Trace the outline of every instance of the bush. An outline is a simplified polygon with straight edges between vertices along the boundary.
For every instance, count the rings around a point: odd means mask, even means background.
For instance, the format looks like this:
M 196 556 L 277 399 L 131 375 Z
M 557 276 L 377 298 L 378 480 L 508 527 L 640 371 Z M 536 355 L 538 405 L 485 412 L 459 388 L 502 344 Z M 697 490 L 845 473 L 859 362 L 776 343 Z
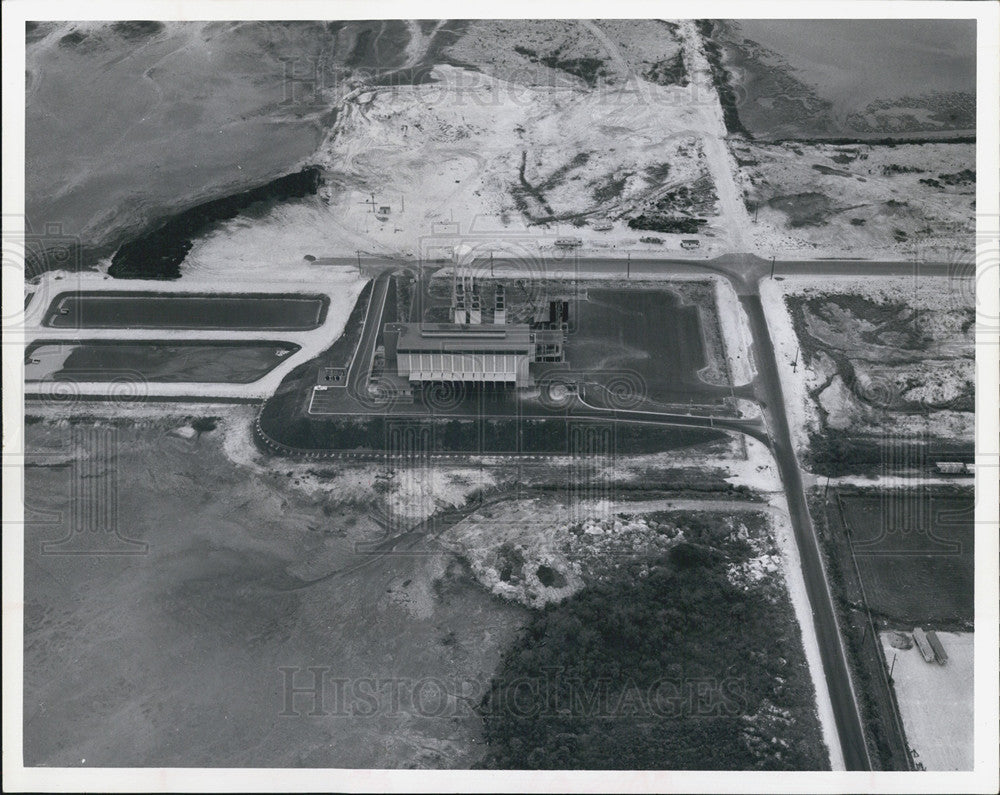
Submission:
M 207 433 L 213 431 L 217 428 L 217 422 L 218 418 L 212 417 L 195 418 L 191 423 L 191 427 L 197 432 L 199 436 L 203 433 Z

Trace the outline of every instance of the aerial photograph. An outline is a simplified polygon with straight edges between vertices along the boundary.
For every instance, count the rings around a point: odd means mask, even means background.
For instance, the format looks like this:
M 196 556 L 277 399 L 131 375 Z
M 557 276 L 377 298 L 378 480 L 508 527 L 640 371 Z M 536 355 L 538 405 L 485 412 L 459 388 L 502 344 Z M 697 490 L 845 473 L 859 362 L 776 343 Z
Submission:
M 617 19 L 602 19 L 163 20 L 31 21 L 24 23 L 23 306 L 4 306 L 4 337 L 23 365 L 23 599 L 18 618 L 21 765 L 27 768 L 208 768 L 484 771 L 863 771 L 919 773 L 975 771 L 979 709 L 974 653 L 978 528 L 976 509 L 977 343 L 985 340 L 977 287 L 977 19 Z

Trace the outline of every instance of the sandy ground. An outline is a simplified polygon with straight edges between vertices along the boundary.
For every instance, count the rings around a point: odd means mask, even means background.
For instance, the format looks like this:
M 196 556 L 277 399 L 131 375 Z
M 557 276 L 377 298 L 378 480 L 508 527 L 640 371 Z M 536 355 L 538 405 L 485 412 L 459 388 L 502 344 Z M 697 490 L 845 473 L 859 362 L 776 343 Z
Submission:
M 975 306 L 971 280 L 942 277 L 834 277 L 819 279 L 803 276 L 789 276 L 780 281 L 767 279 L 760 282 L 761 297 L 774 344 L 793 441 L 800 457 L 809 449 L 808 432 L 821 430 L 820 414 L 809 392 L 824 382 L 828 374 L 804 366 L 796 332 L 784 300 L 786 296 L 820 296 L 830 294 L 843 294 L 861 296 L 875 302 L 899 302 L 914 308 L 932 310 L 925 330 L 942 350 L 950 346 L 963 355 L 972 347 L 971 337 L 948 323 L 948 312 L 966 310 Z M 894 426 L 898 432 L 915 437 L 927 433 L 953 438 L 972 438 L 975 416 L 970 412 L 933 410 L 926 417 L 895 415 Z M 973 372 L 960 361 L 937 358 L 937 379 L 944 374 L 964 384 L 972 384 Z M 827 388 L 821 395 L 827 402 L 824 407 L 834 416 L 849 414 L 851 402 L 845 393 L 838 403 L 836 393 Z M 844 427 L 861 427 L 848 422 Z M 957 389 L 942 384 L 941 389 Z M 940 370 L 942 361 L 947 369 Z
M 916 763 L 924 769 L 932 771 L 968 771 L 973 769 L 974 731 L 974 684 L 973 633 L 937 632 L 938 636 L 948 655 L 948 662 L 945 666 L 925 662 L 915 644 L 907 650 L 893 648 L 889 642 L 890 633 L 880 633 L 887 664 L 892 666 L 892 676 L 907 739 Z
M 310 253 L 320 257 L 353 256 L 357 251 L 386 256 L 433 259 L 450 252 L 457 237 L 525 255 L 551 250 L 558 236 L 580 237 L 583 250 L 610 256 L 645 250 L 698 259 L 741 247 L 751 227 L 734 176 L 736 165 L 724 142 L 725 128 L 698 35 L 691 23 L 680 23 L 676 35 L 653 31 L 636 39 L 618 23 L 532 23 L 531 30 L 547 24 L 566 27 L 549 33 L 601 49 L 609 74 L 598 86 L 588 86 L 565 72 L 548 69 L 497 43 L 495 27 L 517 23 L 475 22 L 450 51 L 459 62 L 479 63 L 484 72 L 443 64 L 433 70 L 434 82 L 416 86 L 364 86 L 344 95 L 335 124 L 313 158 L 327 169 L 328 183 L 317 199 L 279 208 L 252 223 L 233 221 L 191 252 L 185 271 L 200 269 L 228 247 L 226 239 L 252 240 L 271 252 L 279 241 L 288 261 Z M 619 216 L 636 212 L 668 190 L 691 183 L 709 176 L 719 199 L 703 235 L 669 234 L 630 230 Z M 567 220 L 530 227 L 516 200 L 522 156 L 525 179 L 539 189 L 552 213 Z M 659 85 L 641 76 L 653 60 L 670 57 L 682 49 L 691 85 Z M 702 247 L 692 252 L 680 248 L 681 238 L 699 237 Z M 527 211 L 533 218 L 548 217 L 529 194 Z M 611 218 L 612 229 L 598 231 L 591 224 Z M 670 168 L 666 177 L 649 174 L 666 163 Z M 661 245 L 640 243 L 642 236 L 660 237 Z M 580 216 L 584 226 L 568 223 L 571 216 Z M 388 208 L 381 218 L 374 210 Z
M 970 256 L 975 244 L 975 179 L 955 185 L 942 184 L 939 177 L 976 169 L 974 144 L 906 144 L 893 147 L 863 145 L 845 146 L 791 143 L 771 145 L 738 141 L 731 144 L 743 164 L 737 172 L 742 196 L 753 210 L 752 250 L 761 256 L 797 257 L 862 257 L 876 259 L 914 259 L 949 261 Z M 792 203 L 791 214 L 781 209 L 786 198 Z M 899 174 L 891 169 L 910 169 Z M 938 181 L 936 185 L 920 181 Z
M 722 277 L 714 277 L 717 312 L 724 340 L 733 386 L 740 386 L 750 383 L 756 376 L 756 369 L 751 348 L 752 334 L 746 314 L 729 280 Z
M 664 186 L 645 181 L 643 169 L 670 163 L 670 183 L 692 182 L 706 171 L 697 141 L 712 125 L 702 106 L 677 107 L 669 90 L 649 83 L 640 94 L 524 86 L 442 65 L 435 72 L 437 84 L 363 94 L 346 107 L 319 157 L 331 173 L 330 209 L 350 236 L 342 250 L 351 253 L 358 237 L 366 241 L 362 249 L 432 258 L 438 237 L 455 229 L 466 236 L 492 230 L 540 249 L 551 248 L 556 236 L 578 236 L 587 248 L 614 249 L 645 234 L 627 229 L 622 221 L 604 233 L 563 222 L 540 234 L 524 234 L 524 221 L 511 199 L 523 153 L 526 158 L 525 178 L 534 184 L 549 184 L 544 196 L 557 216 L 584 212 L 600 218 L 636 204 Z M 593 191 L 614 177 L 625 181 L 620 192 L 603 203 L 592 198 Z M 381 222 L 372 211 L 371 194 L 377 205 L 391 208 L 387 220 Z M 567 169 L 565 177 L 550 178 L 560 168 Z M 574 164 L 578 156 L 587 157 L 586 163 Z M 622 147 L 625 138 L 636 145 Z
M 151 396 L 188 396 L 265 398 L 271 395 L 288 372 L 327 349 L 340 335 L 366 281 L 354 266 L 332 266 L 302 262 L 288 281 L 274 281 L 274 273 L 261 268 L 256 274 L 246 274 L 241 278 L 205 269 L 178 281 L 116 280 L 99 273 L 48 272 L 41 277 L 26 312 L 22 329 L 24 344 L 47 339 L 127 339 L 132 342 L 147 339 L 180 340 L 224 340 L 231 341 L 274 340 L 299 344 L 301 348 L 260 379 L 249 384 L 163 383 L 137 385 L 143 394 L 132 394 L 134 385 L 129 387 L 131 400 Z M 149 329 L 94 329 L 78 331 L 48 328 L 41 325 L 52 299 L 59 293 L 73 290 L 144 291 L 179 294 L 195 292 L 210 293 L 290 293 L 327 295 L 331 301 L 324 323 L 316 329 L 304 331 L 260 331 Z M 73 382 L 78 394 L 120 395 L 115 384 Z M 50 395 L 64 392 L 64 387 L 49 381 L 29 381 L 25 383 L 26 394 Z M 60 363 L 55 360 L 46 360 L 40 365 L 25 365 L 26 376 L 42 379 Z

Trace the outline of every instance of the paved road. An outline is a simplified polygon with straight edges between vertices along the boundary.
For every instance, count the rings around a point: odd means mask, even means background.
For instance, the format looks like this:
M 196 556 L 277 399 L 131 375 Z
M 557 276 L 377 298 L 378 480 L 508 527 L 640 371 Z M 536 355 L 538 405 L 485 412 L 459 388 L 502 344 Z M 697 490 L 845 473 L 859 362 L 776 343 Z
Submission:
M 815 531 L 808 508 L 801 472 L 792 443 L 773 345 L 759 295 L 744 295 L 739 298 L 748 316 L 754 339 L 755 359 L 758 369 L 757 387 L 760 401 L 769 419 L 772 448 L 786 495 L 791 523 L 795 534 L 827 684 L 846 770 L 871 770 L 871 764 L 860 714 L 840 630 Z
M 389 282 L 392 277 L 392 270 L 386 270 L 375 278 L 369 301 L 363 332 L 349 369 L 347 383 L 351 395 L 367 395 L 368 380 L 381 328 Z

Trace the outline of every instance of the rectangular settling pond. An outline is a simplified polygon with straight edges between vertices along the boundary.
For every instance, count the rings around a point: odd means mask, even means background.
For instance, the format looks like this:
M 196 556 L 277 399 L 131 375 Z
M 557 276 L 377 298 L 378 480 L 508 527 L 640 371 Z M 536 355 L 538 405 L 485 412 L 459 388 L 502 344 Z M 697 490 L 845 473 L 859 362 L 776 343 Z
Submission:
M 325 319 L 330 298 L 323 295 L 297 295 L 251 294 L 229 295 L 185 293 L 181 294 L 130 292 L 77 292 L 60 294 L 53 299 L 44 321 L 46 327 L 71 329 L 98 328 L 252 330 L 307 330 L 319 327 Z
M 25 380 L 32 381 L 110 382 L 124 379 L 163 383 L 190 382 L 213 383 L 250 383 L 262 377 L 301 347 L 292 343 L 272 341 L 233 342 L 158 340 L 135 342 L 101 340 L 80 342 L 64 341 L 34 343 L 27 348 L 25 356 Z

